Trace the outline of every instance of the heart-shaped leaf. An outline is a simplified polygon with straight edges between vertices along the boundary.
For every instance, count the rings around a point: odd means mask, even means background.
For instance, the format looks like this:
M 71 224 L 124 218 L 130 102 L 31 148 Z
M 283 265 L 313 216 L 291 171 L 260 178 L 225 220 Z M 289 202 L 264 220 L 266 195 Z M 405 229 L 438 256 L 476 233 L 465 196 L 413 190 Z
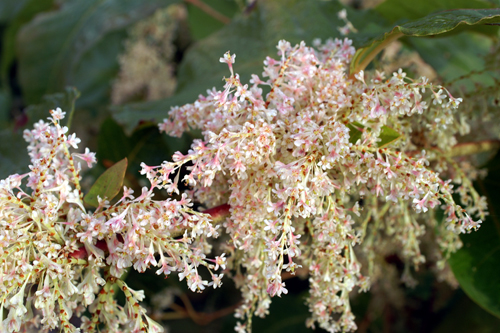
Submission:
M 102 174 L 96 181 L 93 185 L 90 190 L 84 198 L 84 202 L 89 205 L 96 207 L 98 207 L 98 196 L 102 199 L 110 201 L 118 194 L 122 187 L 125 174 L 128 164 L 127 158 L 125 158 L 118 162 L 111 167 Z

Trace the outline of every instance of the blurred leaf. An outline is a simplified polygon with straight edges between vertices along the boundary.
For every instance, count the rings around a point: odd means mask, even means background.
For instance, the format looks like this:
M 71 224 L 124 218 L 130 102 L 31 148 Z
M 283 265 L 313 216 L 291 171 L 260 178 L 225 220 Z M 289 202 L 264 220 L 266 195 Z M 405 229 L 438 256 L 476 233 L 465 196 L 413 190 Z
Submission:
M 16 3 L 21 5 L 21 7 L 16 7 L 10 18 L 11 22 L 7 27 L 2 37 L 2 52 L 0 62 L 0 77 L 4 86 L 7 86 L 10 67 L 15 58 L 15 38 L 22 25 L 30 21 L 34 16 L 40 12 L 46 11 L 52 8 L 53 0 L 30 0 L 20 1 L 8 0 L 3 3 Z M 2 9 L 0 4 L 0 13 L 2 13 Z
M 365 68 L 372 61 L 374 57 L 390 43 L 395 40 L 403 36 L 430 36 L 445 33 L 453 30 L 462 25 L 470 26 L 475 25 L 496 24 L 500 23 L 500 9 L 465 9 L 461 10 L 453 10 L 432 14 L 420 19 L 400 25 L 396 25 L 392 30 L 379 37 L 363 48 L 358 49 L 351 63 L 350 72 L 356 73 Z
M 288 333 L 292 332 L 297 333 L 305 333 L 322 332 L 322 330 L 318 330 L 316 331 L 306 327 L 305 323 L 310 314 L 307 306 L 304 302 L 308 292 L 304 292 L 298 294 L 290 293 L 281 297 L 273 297 L 268 314 L 264 319 L 254 316 L 252 320 L 252 331 L 262 333 Z M 236 323 L 236 319 L 227 317 L 222 332 L 234 332 L 234 327 Z M 288 285 L 291 281 L 287 281 Z
M 316 37 L 324 39 L 340 37 L 337 27 L 344 24 L 337 17 L 337 12 L 344 7 L 338 2 L 325 1 L 275 0 L 257 2 L 256 8 L 247 15 L 243 14 L 233 19 L 230 24 L 226 25 L 222 29 L 197 43 L 187 51 L 178 71 L 178 86 L 176 95 L 166 99 L 150 102 L 131 104 L 112 108 L 113 116 L 120 124 L 124 125 L 127 133 L 131 132 L 140 122 L 149 121 L 157 122 L 166 117 L 170 107 L 194 101 L 199 94 L 205 94 L 207 89 L 214 87 L 221 88 L 223 84 L 222 78 L 230 75 L 226 64 L 221 64 L 218 59 L 228 50 L 237 55 L 234 67 L 236 72 L 240 74 L 242 82 L 248 82 L 251 73 L 261 75 L 263 68 L 263 62 L 267 56 L 277 57 L 277 51 L 276 46 L 279 40 L 284 39 L 293 44 L 305 41 L 309 46 Z M 377 21 L 370 12 L 360 12 L 352 17 L 354 24 L 359 24 L 358 29 L 371 29 Z
M 16 173 L 24 173 L 29 171 L 28 166 L 30 162 L 29 156 L 26 149 L 27 145 L 20 130 L 14 130 L 9 128 L 0 131 L 0 179 L 6 178 L 8 175 Z M 79 93 L 74 87 L 67 87 L 65 92 L 43 96 L 41 104 L 27 106 L 25 110 L 27 117 L 27 123 L 22 125 L 29 128 L 40 119 L 45 120 L 50 116 L 49 111 L 58 107 L 67 112 L 66 119 L 70 118 L 70 112 L 75 101 L 79 97 Z M 0 93 L 0 108 L 2 108 L 2 100 L 5 96 Z
M 122 187 L 124 178 L 128 163 L 127 158 L 125 158 L 114 165 L 107 170 L 98 178 L 84 198 L 84 202 L 89 205 L 96 207 L 98 207 L 98 196 L 103 199 L 110 201 L 118 194 Z
M 188 2 L 187 3 L 188 17 L 187 17 L 191 34 L 194 40 L 200 40 L 210 35 L 225 26 L 225 24 L 203 11 L 198 7 Z M 214 10 L 230 19 L 237 13 L 239 8 L 235 0 L 212 0 L 208 1 L 200 0 L 208 5 Z
M 133 23 L 151 14 L 158 8 L 178 2 L 177 0 L 153 0 L 149 1 L 131 0 L 77 0 L 64 3 L 60 10 L 40 15 L 22 28 L 18 35 L 17 44 L 17 52 L 19 60 L 19 80 L 23 91 L 23 95 L 28 103 L 35 103 L 45 94 L 60 90 L 67 85 L 73 85 L 80 89 L 84 96 L 92 96 L 95 100 L 102 95 L 109 87 L 109 75 L 104 75 L 108 71 L 117 72 L 117 57 L 122 47 L 119 40 L 125 37 L 123 31 Z M 85 97 L 87 103 L 92 102 L 89 97 Z M 98 96 L 94 96 L 98 90 Z
M 349 142 L 353 144 L 357 144 L 355 143 L 361 138 L 362 134 L 362 129 L 358 129 L 360 128 L 355 125 L 357 124 L 347 124 L 347 126 L 349 129 L 349 136 L 350 134 Z
M 485 62 L 484 57 L 489 51 L 492 45 L 491 39 L 483 35 L 476 34 L 469 32 L 465 32 L 458 35 L 448 36 L 445 38 L 418 38 L 408 39 L 406 42 L 416 50 L 425 62 L 432 66 L 443 79 L 445 83 L 466 75 L 474 71 L 482 71 L 485 67 Z M 475 82 L 480 83 L 484 86 L 492 85 L 493 81 L 489 73 L 478 74 L 459 82 L 460 86 L 467 86 L 468 89 L 475 88 Z
M 389 127 L 384 125 L 382 128 L 379 138 L 382 140 L 378 142 L 378 146 L 379 148 L 383 148 L 387 146 L 401 137 L 401 134 L 395 130 Z
M 61 92 L 43 96 L 40 104 L 32 105 L 28 106 L 25 110 L 28 120 L 27 127 L 31 127 L 36 122 L 41 119 L 45 120 L 50 116 L 49 111 L 58 107 L 62 108 L 62 111 L 67 112 L 65 120 L 63 120 L 63 124 L 68 127 L 68 122 L 71 117 L 71 111 L 74 111 L 74 105 L 76 100 L 80 96 L 80 92 L 76 88 L 72 87 L 66 87 L 64 91 L 65 92 Z
M 0 89 L 0 128 L 6 128 L 8 125 L 10 111 L 11 97 L 9 92 L 5 89 Z
M 131 149 L 130 144 L 130 138 L 126 136 L 121 126 L 119 126 L 116 122 L 109 118 L 102 123 L 99 131 L 97 155 L 101 163 L 105 161 L 117 162 L 125 157 L 128 157 Z
M 415 20 L 435 12 L 453 9 L 462 9 L 466 8 L 471 9 L 485 9 L 494 7 L 494 4 L 479 0 L 421 0 L 417 1 L 399 0 L 386 0 L 374 8 L 374 10 L 382 15 L 387 20 L 392 23 L 394 23 L 403 19 L 411 20 Z
M 500 320 L 482 309 L 473 302 L 461 292 L 462 296 L 461 299 L 453 303 L 451 308 L 446 313 L 444 318 L 432 332 L 433 333 L 447 333 L 451 332 L 456 333 L 466 332 L 483 333 L 494 333 L 500 331 Z
M 5 129 L 0 131 L 0 179 L 4 179 L 13 174 L 22 174 L 30 171 L 28 167 L 30 160 L 27 151 L 27 144 L 20 133 L 14 132 L 10 129 Z
M 25 4 L 31 1 L 29 0 L 4 0 L 0 1 L 0 24 L 4 24 L 8 23 L 13 19 L 14 19 L 19 12 L 27 5 Z
M 74 65 L 73 76 L 71 80 L 82 92 L 82 97 L 78 104 L 79 108 L 98 105 L 103 106 L 109 104 L 109 94 L 112 82 L 116 77 L 119 70 L 119 65 L 117 60 L 123 46 L 123 43 L 126 37 L 126 32 L 123 30 L 108 34 L 101 40 L 89 51 L 84 54 L 78 64 Z
M 488 198 L 489 217 L 483 222 L 479 230 L 470 234 L 461 236 L 464 244 L 463 248 L 453 254 L 449 260 L 450 265 L 454 273 L 462 288 L 468 296 L 486 310 L 500 318 L 500 215 L 498 215 L 500 211 L 500 153 L 496 157 L 490 164 L 488 170 L 488 177 L 483 181 L 478 182 L 480 192 Z

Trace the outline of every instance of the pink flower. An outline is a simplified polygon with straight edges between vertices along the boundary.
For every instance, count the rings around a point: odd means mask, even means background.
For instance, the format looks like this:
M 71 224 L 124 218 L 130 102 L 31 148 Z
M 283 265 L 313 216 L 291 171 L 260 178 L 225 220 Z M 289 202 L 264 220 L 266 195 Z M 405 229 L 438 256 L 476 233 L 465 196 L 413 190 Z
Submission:
M 422 210 L 424 213 L 428 211 L 427 204 L 427 198 L 429 194 L 429 192 L 427 192 L 425 196 L 424 196 L 422 200 L 418 200 L 417 198 L 414 198 L 413 203 L 415 204 L 415 208 L 418 213 L 420 213 Z
M 74 153 L 73 155 L 81 159 L 86 162 L 89 168 L 91 168 L 93 163 L 96 163 L 96 159 L 95 154 L 96 153 L 90 152 L 88 148 L 85 148 L 85 153 L 83 154 Z

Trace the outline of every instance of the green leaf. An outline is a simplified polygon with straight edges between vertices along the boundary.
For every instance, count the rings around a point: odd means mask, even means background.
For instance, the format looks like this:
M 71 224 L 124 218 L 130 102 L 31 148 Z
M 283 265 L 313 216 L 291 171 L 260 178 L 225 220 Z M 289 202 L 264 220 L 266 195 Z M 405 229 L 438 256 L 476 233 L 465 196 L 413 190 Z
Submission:
M 25 112 L 28 117 L 28 123 L 27 127 L 31 127 L 36 122 L 41 119 L 46 119 L 50 116 L 49 111 L 58 107 L 62 108 L 62 111 L 67 112 L 66 117 L 63 123 L 64 125 L 69 127 L 74 109 L 75 102 L 81 94 L 75 87 L 66 87 L 64 92 L 60 92 L 43 96 L 41 103 L 35 105 L 31 105 L 26 108 Z
M 9 175 L 16 173 L 21 174 L 29 171 L 28 167 L 30 159 L 27 153 L 27 144 L 23 138 L 22 133 L 19 129 L 13 129 L 8 127 L 0 132 L 0 179 L 6 178 Z M 71 116 L 71 111 L 73 108 L 75 101 L 79 97 L 79 93 L 74 87 L 67 87 L 64 92 L 43 96 L 41 104 L 31 105 L 26 108 L 25 112 L 28 117 L 26 127 L 31 128 L 34 123 L 41 119 L 46 120 L 50 115 L 49 111 L 58 107 L 67 112 L 65 125 L 68 126 L 68 120 Z M 3 99 L 2 94 L 0 94 L 0 99 Z
M 303 333 L 326 332 L 321 330 L 315 330 L 306 327 L 306 321 L 310 314 L 308 307 L 305 302 L 308 292 L 303 292 L 297 293 L 291 292 L 281 297 L 274 297 L 271 302 L 268 315 L 264 318 L 254 316 L 252 320 L 252 331 L 262 333 Z M 238 320 L 232 316 L 227 316 L 224 321 L 221 332 L 234 332 L 234 326 Z M 300 288 L 304 290 L 303 286 L 299 286 L 295 285 L 294 291 Z M 288 287 L 294 282 L 286 282 Z
M 84 202 L 89 205 L 96 207 L 98 207 L 98 196 L 103 199 L 110 201 L 118 194 L 122 187 L 124 178 L 128 163 L 127 158 L 125 158 L 118 162 L 111 167 L 102 174 L 96 181 L 93 185 L 90 190 L 84 198 Z
M 468 31 L 457 35 L 448 36 L 445 38 L 420 38 L 408 39 L 407 42 L 413 49 L 417 51 L 424 61 L 433 67 L 439 75 L 445 82 L 449 82 L 474 71 L 478 73 L 465 80 L 459 81 L 460 88 L 467 88 L 466 91 L 476 88 L 475 84 L 479 83 L 483 86 L 489 86 L 495 84 L 491 77 L 491 72 L 487 73 L 480 73 L 485 67 L 485 62 L 484 57 L 491 49 L 492 41 L 489 37 Z
M 350 70 L 351 73 L 356 73 L 365 68 L 372 61 L 374 57 L 390 43 L 395 40 L 403 36 L 429 36 L 441 34 L 451 31 L 460 26 L 470 26 L 477 25 L 496 24 L 500 23 L 500 9 L 463 9 L 459 10 L 453 10 L 432 14 L 420 19 L 393 27 L 392 30 L 379 37 L 366 46 L 357 51 L 352 60 Z
M 382 140 L 378 142 L 378 146 L 379 148 L 383 148 L 387 146 L 395 141 L 401 137 L 401 134 L 395 130 L 385 125 L 382 128 L 379 138 Z
M 349 136 L 350 134 L 349 142 L 354 145 L 360 139 L 361 139 L 363 129 L 358 126 L 355 124 L 347 124 L 347 126 L 349 129 Z
M 29 172 L 28 166 L 30 161 L 27 151 L 27 144 L 23 138 L 22 134 L 18 132 L 14 132 L 10 129 L 5 129 L 0 131 L 0 179 L 4 179 L 13 174 L 23 174 Z
M 108 92 L 110 82 L 109 71 L 116 73 L 117 69 L 117 57 L 122 48 L 121 40 L 125 37 L 125 29 L 133 23 L 153 13 L 157 9 L 179 1 L 173 0 L 153 0 L 149 1 L 129 0 L 80 0 L 76 1 L 65 2 L 59 10 L 38 16 L 19 31 L 17 42 L 17 51 L 19 62 L 19 79 L 23 94 L 28 103 L 35 103 L 45 94 L 60 90 L 67 85 L 74 85 L 82 91 L 83 96 L 87 96 L 87 92 L 97 94 L 96 100 Z
M 443 313 L 444 317 L 439 323 L 432 333 L 467 332 L 482 333 L 494 333 L 500 331 L 500 320 L 496 317 L 483 310 L 466 296 L 459 292 L 460 298 L 455 297 L 451 303 L 451 307 L 449 308 Z
M 383 124 L 379 138 L 382 140 L 378 142 L 378 148 L 383 148 L 387 146 L 401 137 L 401 134 L 395 130 Z M 362 136 L 365 127 L 359 123 L 355 122 L 353 123 L 347 124 L 348 129 L 349 127 L 350 133 L 349 131 L 350 136 L 349 143 L 355 144 Z
M 126 136 L 121 126 L 119 126 L 116 122 L 109 118 L 102 123 L 99 131 L 97 155 L 101 163 L 105 161 L 116 162 L 126 157 L 130 160 L 129 154 L 131 150 L 131 145 L 130 138 Z
M 4 1 L 0 1 L 0 24 L 5 24 L 11 22 L 16 16 L 26 5 L 30 0 L 2 0 Z
M 17 1 L 11 0 L 13 1 L 3 1 L 6 3 L 16 3 L 22 6 L 16 8 L 12 13 L 13 15 L 9 18 L 11 21 L 4 32 L 2 37 L 2 52 L 0 62 L 0 75 L 3 85 L 6 87 L 8 83 L 9 70 L 15 58 L 15 39 L 18 32 L 21 27 L 32 19 L 38 13 L 51 9 L 54 0 L 33 0 Z M 0 13 L 2 9 L 0 4 Z
M 191 35 L 194 40 L 200 40 L 210 35 L 220 29 L 225 25 L 222 21 L 215 18 L 199 8 L 188 2 L 187 5 L 188 14 L 187 18 Z M 238 4 L 233 0 L 211 0 L 209 1 L 203 1 L 215 11 L 219 13 L 228 19 L 231 19 L 239 10 Z
M 1 89 L 0 87 L 0 128 L 3 128 L 8 127 L 10 115 L 11 98 L 11 94 L 5 89 Z
M 462 240 L 464 244 L 463 248 L 450 256 L 449 263 L 457 280 L 462 288 L 469 297 L 486 310 L 496 316 L 500 317 L 500 207 L 500 154 L 497 154 L 496 158 L 491 162 L 488 171 L 488 177 L 483 181 L 478 182 L 480 192 L 488 198 L 489 216 L 482 224 L 478 231 L 462 236 Z
M 399 0 L 386 0 L 374 8 L 374 10 L 383 16 L 389 22 L 394 23 L 402 19 L 415 20 L 435 12 L 453 9 L 461 9 L 466 8 L 473 9 L 485 9 L 494 7 L 494 5 L 480 0 L 421 0 L 417 1 Z
M 267 56 L 277 57 L 276 45 L 281 38 L 287 40 L 294 44 L 303 40 L 310 45 L 315 38 L 329 39 L 339 36 L 337 27 L 343 24 L 337 18 L 336 13 L 343 8 L 338 2 L 328 1 L 275 0 L 277 1 L 260 1 L 256 3 L 256 8 L 248 14 L 243 14 L 235 18 L 227 25 L 215 33 L 197 43 L 187 51 L 178 71 L 178 88 L 176 94 L 172 97 L 152 102 L 137 103 L 112 108 L 113 116 L 116 121 L 124 126 L 127 133 L 131 133 L 136 126 L 143 121 L 152 122 L 157 122 L 167 117 L 170 107 L 195 101 L 199 94 L 206 94 L 207 89 L 214 87 L 221 89 L 223 85 L 222 78 L 230 75 L 227 65 L 219 63 L 219 58 L 228 50 L 236 55 L 235 72 L 239 73 L 242 82 L 248 82 L 252 73 L 260 75 L 263 70 L 263 62 Z

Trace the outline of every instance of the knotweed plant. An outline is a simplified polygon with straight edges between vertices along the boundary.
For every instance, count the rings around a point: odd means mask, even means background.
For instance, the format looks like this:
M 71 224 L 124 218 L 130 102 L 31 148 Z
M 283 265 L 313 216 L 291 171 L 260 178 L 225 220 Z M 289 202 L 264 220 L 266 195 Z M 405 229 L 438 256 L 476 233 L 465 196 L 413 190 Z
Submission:
M 283 271 L 293 273 L 299 268 L 308 270 L 310 291 L 307 302 L 312 315 L 306 325 L 313 327 L 317 325 L 331 332 L 356 330 L 348 295 L 355 289 L 366 290 L 377 253 L 397 252 L 407 265 L 405 279 L 411 283 L 410 268 L 425 262 L 419 239 L 425 232 L 426 225 L 434 233 L 440 252 L 439 268 L 443 268 L 447 256 L 462 245 L 458 235 L 477 228 L 485 214 L 486 204 L 448 153 L 457 142 L 455 135 L 468 132 L 468 126 L 456 112 L 461 100 L 452 96 L 445 88 L 428 82 L 427 78 L 411 79 L 401 70 L 389 77 L 381 72 L 348 74 L 349 63 L 355 51 L 349 39 L 315 43 L 315 49 L 302 44 L 292 47 L 286 40 L 278 43 L 278 59 L 265 58 L 262 76 L 253 75 L 250 84 L 244 84 L 233 70 L 236 55 L 226 53 L 220 61 L 228 64 L 230 73 L 222 91 L 212 90 L 192 104 L 174 108 L 159 128 L 172 135 L 178 135 L 190 128 L 200 128 L 204 139 L 195 141 L 187 155 L 175 154 L 172 162 L 165 162 L 160 168 L 143 170 L 152 182 L 161 182 L 170 192 L 177 188 L 180 167 L 187 164 L 189 171 L 182 179 L 193 187 L 195 198 L 210 208 L 228 201 L 231 213 L 222 226 L 230 238 L 225 250 L 231 254 L 227 260 L 244 300 L 236 315 L 245 321 L 235 329 L 240 332 L 250 331 L 253 314 L 262 317 L 267 314 L 272 297 L 288 293 L 282 278 Z M 441 179 L 438 172 L 447 172 L 460 186 L 455 190 L 450 180 Z M 437 221 L 432 212 L 433 207 L 444 210 L 444 220 Z M 456 203 L 453 193 L 459 194 L 462 206 Z M 360 255 L 368 264 L 367 268 L 361 268 Z
M 17 332 L 38 324 L 44 332 L 57 327 L 66 332 L 117 332 L 162 331 L 161 327 L 150 319 L 139 303 L 145 295 L 128 287 L 120 277 L 130 266 L 140 272 L 153 267 L 159 275 L 177 272 L 193 292 L 221 285 L 220 269 L 233 278 L 242 293 L 243 301 L 235 315 L 241 319 L 235 330 L 249 333 L 254 315 L 262 317 L 269 313 L 270 298 L 288 293 L 282 277 L 285 272 L 308 274 L 310 291 L 307 301 L 311 314 L 307 326 L 318 326 L 332 332 L 356 330 L 349 299 L 352 290 L 368 290 L 380 253 L 397 253 L 406 263 L 404 280 L 411 282 L 410 271 L 426 260 L 419 242 L 428 228 L 440 256 L 435 267 L 444 268 L 447 256 L 461 246 L 459 234 L 478 228 L 486 212 L 485 198 L 480 197 L 449 152 L 457 142 L 455 136 L 468 132 L 468 125 L 456 112 L 461 100 L 452 96 L 445 88 L 428 82 L 425 78 L 412 80 L 401 70 L 387 78 L 384 73 L 347 73 L 354 50 L 349 39 L 315 43 L 315 48 L 279 41 L 277 59 L 266 57 L 262 76 L 254 75 L 247 85 L 232 71 L 236 56 L 227 52 L 220 61 L 228 65 L 230 73 L 221 92 L 213 89 L 193 103 L 174 108 L 159 129 L 176 136 L 191 128 L 200 128 L 203 135 L 185 156 L 179 152 L 160 166 L 142 165 L 142 172 L 151 182 L 136 199 L 129 188 L 124 188 L 123 195 L 112 207 L 103 197 L 95 211 L 86 210 L 80 185 L 80 165 L 74 158 L 93 164 L 96 157 L 87 150 L 84 154 L 70 153 L 69 148 L 77 148 L 79 140 L 59 124 L 65 112 L 52 110 L 49 124 L 41 121 L 25 134 L 32 162 L 28 175 L 12 175 L 0 183 L 0 245 L 3 253 L 0 269 L 0 312 L 9 311 L 2 323 L 2 332 Z M 220 232 L 226 234 L 222 249 L 226 253 L 209 260 L 212 241 Z M 153 201 L 155 188 L 177 194 L 178 200 Z M 191 199 L 211 208 L 203 213 L 193 210 Z M 179 192 L 179 180 L 193 187 L 189 194 Z M 204 281 L 198 270 L 203 265 L 213 279 Z M 115 302 L 114 294 L 125 293 L 125 306 Z M 75 327 L 71 317 L 82 317 L 82 327 Z M 228 216 L 222 223 L 213 218 L 221 212 Z M 443 218 L 435 218 L 435 209 L 445 213 Z
M 129 266 L 142 273 L 149 267 L 156 267 L 156 274 L 167 275 L 178 270 L 180 279 L 185 278 L 192 291 L 203 290 L 207 285 L 219 286 L 222 275 L 213 274 L 215 264 L 223 266 L 225 258 L 207 259 L 205 253 L 210 252 L 208 238 L 217 236 L 217 228 L 209 223 L 209 215 L 193 211 L 192 204 L 185 194 L 179 200 L 153 201 L 153 191 L 158 184 L 143 188 L 140 196 L 134 199 L 132 189 L 124 188 L 123 197 L 112 207 L 103 199 L 93 213 L 85 209 L 80 184 L 80 162 L 75 164 L 74 158 L 85 161 L 89 167 L 96 162 L 95 154 L 86 149 L 84 154 L 69 153 L 71 148 L 76 148 L 80 140 L 74 135 L 66 135 L 68 129 L 59 124 L 65 113 L 59 109 L 51 111 L 50 123 L 39 121 L 32 130 L 24 133 L 31 159 L 30 172 L 23 175 L 15 174 L 0 182 L 0 245 L 2 252 L 0 271 L 0 317 L 7 310 L 8 314 L 0 325 L 0 332 L 24 332 L 31 326 L 40 327 L 38 331 L 43 332 L 58 328 L 66 332 L 95 332 L 99 326 L 99 332 L 160 332 L 164 329 L 148 317 L 139 303 L 144 297 L 144 292 L 132 290 L 120 278 Z M 213 277 L 211 282 L 202 279 L 198 273 L 199 266 L 206 266 Z M 119 290 L 125 294 L 126 302 L 123 307 L 115 301 L 114 296 Z M 81 328 L 77 328 L 69 320 L 73 317 L 81 317 Z M 171 234 L 182 235 L 174 239 Z M 27 180 L 24 188 L 22 181 Z

